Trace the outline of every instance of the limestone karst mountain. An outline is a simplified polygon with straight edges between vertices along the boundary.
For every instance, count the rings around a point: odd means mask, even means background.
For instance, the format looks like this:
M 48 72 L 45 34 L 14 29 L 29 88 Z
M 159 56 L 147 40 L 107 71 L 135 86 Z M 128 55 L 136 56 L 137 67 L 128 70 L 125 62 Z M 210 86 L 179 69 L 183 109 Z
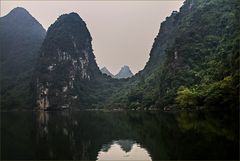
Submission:
M 23 8 L 19 7 L 15 8 L 9 13 L 7 15 L 0 18 L 0 71 L 1 101 L 1 109 L 27 108 L 33 108 L 27 105 L 31 102 L 31 96 L 30 85 L 32 76 L 32 72 L 36 64 L 36 61 L 38 57 L 38 51 L 45 36 L 46 31 L 38 21 L 27 11 Z
M 114 77 L 115 78 L 120 79 L 125 78 L 129 78 L 133 76 L 133 74 L 128 66 L 124 65 L 120 70 Z
M 62 109 L 70 107 L 99 108 L 121 108 L 134 109 L 161 108 L 166 109 L 179 106 L 183 107 L 222 106 L 238 107 L 239 77 L 239 15 L 239 4 L 236 0 L 232 1 L 224 0 L 219 1 L 213 0 L 206 1 L 194 0 L 186 0 L 178 12 L 174 11 L 162 24 L 152 47 L 149 60 L 143 70 L 130 79 L 114 79 L 101 73 L 96 63 L 91 43 L 92 39 L 84 21 L 75 13 L 66 14 L 59 17 L 57 21 L 49 28 L 38 56 L 37 51 L 45 35 L 44 29 L 27 11 L 21 8 L 16 9 L 0 19 L 1 53 L 1 106 L 6 107 L 17 108 L 31 102 L 31 92 L 25 92 L 30 90 L 30 83 L 32 78 L 37 81 L 33 84 L 36 102 L 38 109 Z M 115 78 L 125 78 L 133 75 L 128 67 L 123 67 Z M 35 66 L 34 77 L 32 71 Z M 38 62 L 35 67 L 36 59 Z
M 114 76 L 106 67 L 102 67 L 104 68 L 101 68 L 101 71 L 102 73 L 112 77 Z
M 193 160 L 207 160 L 211 159 L 222 160 L 239 160 L 239 126 L 240 56 L 240 27 L 239 23 L 240 7 L 239 0 L 185 0 L 183 5 L 178 12 L 173 12 L 162 24 L 151 50 L 149 60 L 143 70 L 130 78 L 124 79 L 132 74 L 128 66 L 123 67 L 118 75 L 120 79 L 116 79 L 102 73 L 98 68 L 92 48 L 92 39 L 86 24 L 77 13 L 63 14 L 49 28 L 46 35 L 41 25 L 23 8 L 16 8 L 7 15 L 0 18 L 0 91 L 1 135 L 1 160 L 99 160 Z M 106 45 L 113 47 L 127 47 L 131 45 L 141 45 L 135 43 L 124 46 L 120 45 L 114 38 L 122 38 L 127 42 L 129 36 L 136 34 L 129 34 L 117 37 L 110 32 L 103 34 L 103 39 L 94 39 L 104 41 L 105 36 L 111 36 L 116 44 L 111 43 Z M 116 17 L 110 14 L 110 18 L 125 20 L 126 14 L 120 14 Z M 139 29 L 143 29 L 144 19 L 139 25 Z M 90 14 L 95 14 L 97 10 L 89 10 Z M 108 61 L 108 53 L 102 53 Z M 92 25 L 91 27 L 98 29 L 99 25 Z M 65 110 L 61 111 L 48 112 L 48 110 Z M 149 12 L 146 7 L 142 12 Z M 134 57 L 134 61 L 138 61 L 138 57 Z M 130 33 L 133 28 L 128 28 Z M 131 54 L 128 58 L 133 58 Z
M 87 28 L 86 24 L 77 13 L 71 13 L 69 14 L 65 14 L 59 17 L 54 24 L 49 27 L 47 34 L 40 51 L 40 55 L 36 69 L 35 75 L 36 79 L 35 86 L 36 94 L 35 98 L 36 98 L 37 109 L 47 110 L 51 110 L 71 108 L 75 107 L 80 108 L 96 108 L 95 104 L 99 105 L 105 101 L 115 88 L 119 88 L 121 81 L 115 80 L 102 74 L 97 65 L 94 56 L 91 42 L 92 38 Z
M 128 66 L 124 65 L 116 75 L 114 75 L 105 67 L 101 68 L 101 71 L 102 73 L 107 75 L 113 78 L 119 79 L 128 78 L 132 77 L 133 75 L 133 74 Z
M 97 66 L 93 52 L 91 43 L 92 39 L 84 21 L 80 17 L 77 13 L 71 13 L 69 14 L 65 14 L 59 17 L 56 22 L 49 27 L 47 34 L 40 51 L 40 57 L 38 61 L 37 72 L 37 80 L 36 84 L 37 90 L 37 105 L 39 109 L 60 108 L 67 108 L 75 102 L 79 101 L 78 95 L 75 83 L 81 81 L 89 81 L 94 80 L 101 75 L 100 71 Z

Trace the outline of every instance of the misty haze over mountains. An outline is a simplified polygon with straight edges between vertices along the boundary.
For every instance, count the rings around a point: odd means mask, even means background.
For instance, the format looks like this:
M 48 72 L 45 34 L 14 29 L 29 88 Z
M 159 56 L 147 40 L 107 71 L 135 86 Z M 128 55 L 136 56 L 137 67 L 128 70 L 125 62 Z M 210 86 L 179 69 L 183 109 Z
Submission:
M 145 68 L 134 75 L 126 64 L 114 75 L 105 67 L 100 70 L 93 51 L 92 42 L 94 38 L 88 28 L 88 22 L 75 12 L 64 13 L 55 20 L 46 32 L 38 21 L 24 8 L 15 8 L 8 14 L 0 19 L 0 88 L 1 136 L 1 160 L 16 160 L 20 159 L 49 160 L 158 160 L 239 160 L 239 102 L 240 80 L 240 27 L 239 23 L 240 5 L 238 0 L 186 0 L 179 11 L 174 11 L 162 22 L 151 49 Z M 129 54 L 136 62 L 138 57 Z M 129 41 L 125 36 L 124 40 Z
M 237 3 L 233 1 L 229 2 L 225 0 L 218 2 L 214 0 L 206 1 L 186 0 L 178 12 L 174 11 L 161 25 L 150 52 L 150 57 L 143 70 L 134 75 L 127 66 L 122 67 L 119 73 L 114 78 L 104 75 L 102 71 L 110 75 L 112 74 L 106 69 L 100 70 L 96 62 L 92 47 L 92 37 L 87 27 L 87 23 L 76 13 L 63 14 L 51 25 L 46 33 L 39 22 L 34 18 L 24 8 L 15 8 L 7 15 L 0 18 L 1 28 L 1 54 L 1 77 L 1 98 L 2 104 L 5 110 L 12 107 L 24 108 L 24 107 L 48 110 L 71 108 L 75 109 L 94 108 L 108 108 L 117 107 L 125 109 L 142 109 L 154 108 L 161 109 L 179 106 L 192 106 L 185 102 L 185 98 L 193 100 L 194 106 L 211 106 L 213 102 L 222 106 L 228 103 L 235 107 L 236 103 L 238 75 L 238 54 L 237 50 L 239 26 L 235 15 Z M 224 95 L 227 101 L 215 101 Z M 186 91 L 190 92 L 194 97 L 186 96 Z M 113 79 L 116 78 L 130 78 L 131 79 Z M 213 97 L 210 93 L 217 93 Z
M 66 13 L 75 12 L 79 14 L 82 19 L 86 22 L 93 38 L 93 47 L 97 63 L 101 67 L 106 66 L 115 75 L 124 64 L 131 66 L 131 70 L 134 74 L 143 69 L 149 57 L 149 52 L 159 28 L 160 22 L 164 21 L 165 17 L 171 14 L 172 10 L 178 10 L 183 3 L 184 0 L 172 1 L 135 1 L 133 6 L 131 1 L 75 1 L 69 2 L 65 0 L 60 2 L 56 1 L 47 2 L 45 1 L 2 1 L 1 6 L 1 15 L 4 16 L 14 8 L 18 6 L 21 6 L 28 10 L 43 26 L 47 30 L 50 25 L 62 14 Z M 137 56 L 137 61 L 134 60 Z

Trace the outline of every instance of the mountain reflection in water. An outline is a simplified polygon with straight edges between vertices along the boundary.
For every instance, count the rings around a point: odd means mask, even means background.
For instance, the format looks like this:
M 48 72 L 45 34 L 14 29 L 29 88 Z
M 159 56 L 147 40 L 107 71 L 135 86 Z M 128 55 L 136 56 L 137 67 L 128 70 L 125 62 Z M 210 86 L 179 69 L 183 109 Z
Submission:
M 151 161 L 151 158 L 149 154 L 146 149 L 143 148 L 138 144 L 134 141 L 130 140 L 117 140 L 119 141 L 114 141 L 110 144 L 106 145 L 104 145 L 100 152 L 99 152 L 97 157 L 97 161 L 110 160 L 132 160 L 147 161 Z
M 173 159 L 177 160 L 182 159 L 238 159 L 238 134 L 223 123 L 215 124 L 219 122 L 215 117 L 203 117 L 203 114 L 175 114 L 159 112 L 124 111 L 118 112 L 85 111 L 72 111 L 46 112 L 43 111 L 39 112 L 1 112 L 1 160 L 32 159 L 46 159 L 69 160 L 73 159 L 80 160 L 150 160 Z M 227 122 L 233 125 L 235 123 Z

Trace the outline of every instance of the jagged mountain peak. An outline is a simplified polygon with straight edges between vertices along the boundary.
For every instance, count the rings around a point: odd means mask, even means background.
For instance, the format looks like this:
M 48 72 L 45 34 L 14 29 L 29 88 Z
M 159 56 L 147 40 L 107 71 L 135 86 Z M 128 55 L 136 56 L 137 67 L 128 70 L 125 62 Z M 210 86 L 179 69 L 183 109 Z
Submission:
M 133 76 L 133 74 L 130 69 L 129 66 L 125 65 L 122 67 L 121 68 L 121 69 L 118 74 L 117 74 L 113 77 L 119 79 L 124 78 L 128 78 Z
M 108 68 L 104 67 L 100 69 L 107 70 L 107 69 Z
M 74 22 L 80 22 L 84 24 L 85 26 L 86 24 L 78 14 L 74 12 L 70 12 L 72 13 L 64 14 L 58 17 L 57 21 L 54 23 L 59 22 L 65 23 Z
M 114 76 L 106 67 L 102 67 L 104 68 L 101 68 L 101 71 L 102 73 L 112 77 Z
M 72 12 L 70 13 L 61 15 L 58 19 L 67 18 L 71 17 L 74 18 L 74 17 L 78 19 L 79 20 L 83 21 L 81 17 L 80 17 L 78 13 L 74 12 Z
M 133 74 L 130 69 L 129 66 L 125 65 L 123 66 L 122 66 L 119 72 L 115 75 L 114 75 L 105 67 L 101 68 L 101 71 L 102 73 L 112 77 L 113 78 L 119 79 L 132 77 L 133 75 Z
M 129 66 L 125 65 L 122 67 L 121 66 L 121 70 L 130 70 Z
M 122 67 L 121 68 L 120 72 L 128 72 L 132 73 L 129 67 L 130 66 L 125 65 Z

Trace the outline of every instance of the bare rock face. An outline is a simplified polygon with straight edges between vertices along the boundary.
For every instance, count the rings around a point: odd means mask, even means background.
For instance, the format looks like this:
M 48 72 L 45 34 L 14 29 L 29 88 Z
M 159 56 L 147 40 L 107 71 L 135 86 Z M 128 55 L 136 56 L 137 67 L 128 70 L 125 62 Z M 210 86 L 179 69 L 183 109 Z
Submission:
M 48 110 L 69 108 L 72 104 L 79 104 L 79 99 L 78 92 L 75 87 L 76 82 L 88 82 L 95 79 L 100 75 L 100 71 L 97 66 L 93 52 L 91 43 L 92 39 L 84 21 L 80 18 L 78 14 L 74 13 L 71 13 L 60 16 L 55 23 L 51 25 L 47 32 L 47 34 L 40 51 L 40 56 L 36 70 L 36 97 L 37 109 Z

